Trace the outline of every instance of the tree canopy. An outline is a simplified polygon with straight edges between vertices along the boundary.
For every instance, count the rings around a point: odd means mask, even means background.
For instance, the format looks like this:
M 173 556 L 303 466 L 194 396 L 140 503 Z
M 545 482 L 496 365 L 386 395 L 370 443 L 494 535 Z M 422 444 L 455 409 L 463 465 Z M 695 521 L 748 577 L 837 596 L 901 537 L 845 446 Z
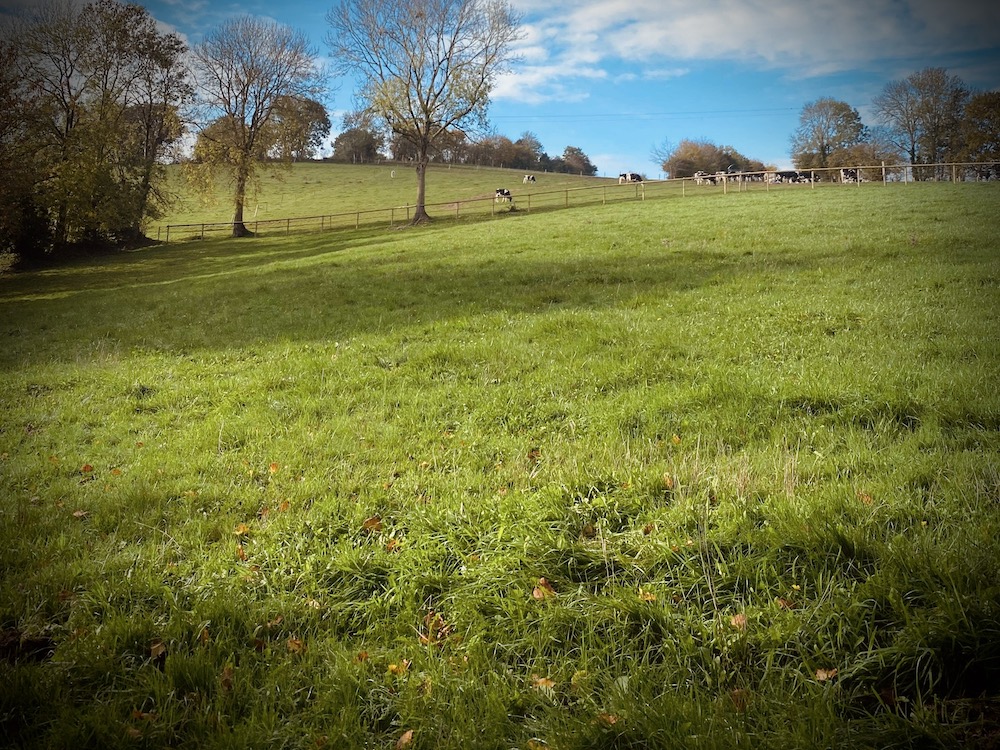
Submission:
M 659 160 L 663 171 L 672 178 L 690 177 L 700 171 L 711 174 L 728 171 L 751 172 L 762 171 L 766 168 L 762 162 L 745 156 L 731 146 L 719 146 L 706 140 L 683 139 L 675 146 L 665 143 L 653 151 L 653 158 Z
M 12 174 L 0 188 L 7 209 L 3 213 L 3 249 L 27 256 L 47 253 L 75 244 L 133 242 L 140 239 L 145 221 L 158 215 L 166 197 L 162 191 L 164 153 L 182 134 L 181 110 L 190 99 L 191 89 L 184 58 L 187 49 L 177 35 L 161 33 L 151 15 L 139 5 L 99 0 L 80 6 L 68 3 L 43 4 L 16 18 L 4 33 L 10 35 L 0 54 L 0 93 L 6 105 L 0 127 L 11 136 L 4 140 L 2 157 Z
M 834 154 L 845 151 L 861 143 L 865 138 L 865 129 L 858 111 L 845 102 L 830 98 L 821 98 L 804 106 L 800 114 L 799 125 L 791 139 L 791 157 L 797 169 L 825 168 L 833 166 Z

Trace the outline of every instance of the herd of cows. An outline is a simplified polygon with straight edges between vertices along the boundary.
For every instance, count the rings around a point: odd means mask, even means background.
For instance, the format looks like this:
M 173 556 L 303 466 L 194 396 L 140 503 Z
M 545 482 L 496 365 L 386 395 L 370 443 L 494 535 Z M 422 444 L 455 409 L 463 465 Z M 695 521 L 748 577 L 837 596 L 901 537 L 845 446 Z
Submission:
M 812 183 L 821 181 L 821 176 L 815 171 L 797 171 L 793 170 L 746 172 L 731 170 L 712 173 L 700 171 L 694 173 L 693 178 L 697 185 L 714 185 L 729 181 L 742 182 L 757 182 L 774 184 L 787 183 Z M 868 182 L 869 178 L 858 168 L 842 168 L 838 171 L 826 170 L 831 173 L 826 179 L 838 180 L 842 183 L 855 183 Z M 1000 179 L 1000 163 L 976 165 L 973 170 L 975 180 L 983 180 Z M 639 173 L 627 172 L 618 175 L 618 184 L 635 183 L 644 183 L 644 179 Z M 508 188 L 497 188 L 494 201 L 513 203 L 513 196 Z M 537 181 L 533 174 L 525 174 L 521 184 L 532 184 Z

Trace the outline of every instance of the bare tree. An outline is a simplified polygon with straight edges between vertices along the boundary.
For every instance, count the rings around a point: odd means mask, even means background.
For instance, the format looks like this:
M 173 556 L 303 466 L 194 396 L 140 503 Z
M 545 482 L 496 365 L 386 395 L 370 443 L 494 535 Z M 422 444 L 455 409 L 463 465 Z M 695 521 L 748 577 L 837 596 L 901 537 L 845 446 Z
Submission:
M 916 164 L 918 159 L 918 146 L 920 130 L 919 99 L 909 81 L 892 81 L 884 86 L 883 90 L 873 101 L 875 112 L 880 121 L 886 124 L 895 145 L 909 157 L 911 164 Z
M 425 180 L 427 164 L 440 140 L 454 138 L 455 132 L 485 132 L 489 96 L 498 76 L 512 63 L 511 45 L 519 37 L 519 18 L 506 0 L 343 0 L 326 15 L 330 28 L 326 40 L 341 70 L 358 78 L 358 99 L 398 137 L 414 148 L 417 177 L 417 195 L 414 223 L 427 221 Z
M 226 22 L 210 32 L 194 49 L 198 70 L 201 99 L 211 117 L 216 147 L 204 151 L 208 156 L 207 167 L 221 167 L 231 170 L 234 204 L 233 237 L 250 235 L 244 223 L 244 204 L 248 187 L 255 178 L 261 155 L 274 145 L 278 130 L 274 126 L 275 108 L 287 97 L 315 100 L 323 91 L 322 74 L 314 60 L 314 53 L 303 34 L 284 25 L 254 17 L 244 16 Z
M 889 127 L 898 146 L 909 155 L 911 164 L 934 163 L 950 157 L 955 158 L 962 150 L 962 114 L 970 93 L 959 77 L 949 75 L 944 68 L 925 68 L 900 81 L 891 81 L 873 101 L 878 118 Z M 914 176 L 919 178 L 920 174 L 935 175 L 931 170 L 917 170 Z

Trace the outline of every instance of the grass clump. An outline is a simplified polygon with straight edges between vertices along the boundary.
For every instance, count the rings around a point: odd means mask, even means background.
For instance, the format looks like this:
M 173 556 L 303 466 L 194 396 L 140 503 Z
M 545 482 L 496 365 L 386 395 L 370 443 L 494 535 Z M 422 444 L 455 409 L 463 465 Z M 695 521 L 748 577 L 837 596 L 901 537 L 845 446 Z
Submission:
M 997 192 L 989 185 L 910 185 L 724 195 L 507 217 L 481 224 L 163 247 L 3 279 L 0 558 L 0 735 L 13 747 L 73 746 L 526 748 L 805 746 L 992 747 L 1000 736 L 998 534 L 998 260 L 991 224 Z

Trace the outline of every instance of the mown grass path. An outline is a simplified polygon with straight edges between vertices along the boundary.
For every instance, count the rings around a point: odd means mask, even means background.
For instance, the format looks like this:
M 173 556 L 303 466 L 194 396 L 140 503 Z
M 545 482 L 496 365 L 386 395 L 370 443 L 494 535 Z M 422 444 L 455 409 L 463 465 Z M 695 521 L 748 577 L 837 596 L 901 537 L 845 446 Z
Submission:
M 183 244 L 0 279 L 0 738 L 21 747 L 408 747 L 417 748 L 778 747 L 994 747 L 1000 736 L 1000 583 L 995 570 L 1000 554 L 1000 262 L 994 185 L 910 185 L 703 196 L 400 230 Z

